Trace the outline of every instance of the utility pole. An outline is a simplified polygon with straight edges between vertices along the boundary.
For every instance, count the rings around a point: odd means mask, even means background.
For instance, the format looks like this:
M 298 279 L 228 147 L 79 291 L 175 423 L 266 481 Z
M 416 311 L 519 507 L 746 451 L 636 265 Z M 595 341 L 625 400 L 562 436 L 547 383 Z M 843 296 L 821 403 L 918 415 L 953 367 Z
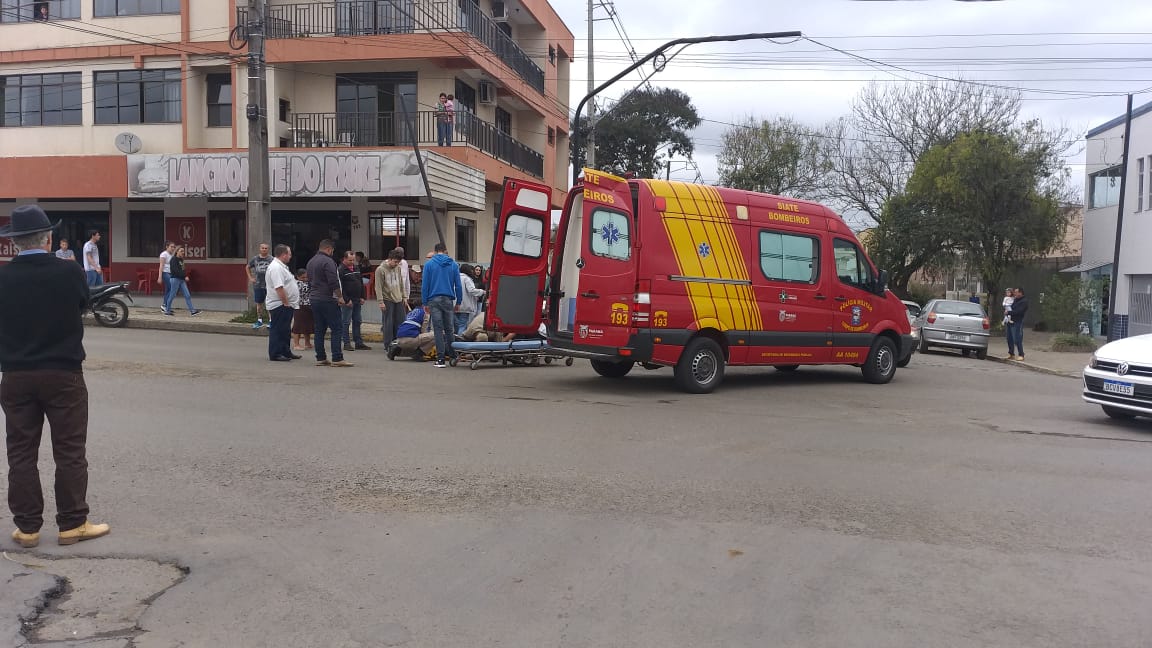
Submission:
M 595 88 L 594 65 L 593 51 L 594 47 L 594 23 L 593 12 L 595 0 L 588 0 L 587 18 L 588 22 L 587 49 L 587 80 L 588 94 L 592 95 Z M 593 128 L 595 121 L 596 107 L 594 99 L 589 100 L 585 159 L 587 168 L 595 168 L 596 163 L 595 156 L 595 141 Z M 576 168 L 574 174 L 579 175 L 580 169 Z
M 1121 178 L 1113 260 L 1110 283 L 1108 330 L 1108 341 L 1117 340 L 1117 316 L 1115 312 L 1120 274 L 1120 263 L 1123 223 L 1125 208 L 1125 198 L 1128 173 L 1129 150 L 1132 114 L 1133 97 L 1130 93 L 1127 97 L 1127 107 L 1125 123 L 1121 169 Z
M 248 103 L 246 107 L 246 115 L 248 126 L 248 160 L 249 166 L 247 208 L 247 244 L 250 256 L 255 256 L 261 243 L 271 243 L 271 212 L 270 199 L 267 103 L 265 53 L 265 10 L 266 0 L 248 0 L 247 30 L 248 40 Z

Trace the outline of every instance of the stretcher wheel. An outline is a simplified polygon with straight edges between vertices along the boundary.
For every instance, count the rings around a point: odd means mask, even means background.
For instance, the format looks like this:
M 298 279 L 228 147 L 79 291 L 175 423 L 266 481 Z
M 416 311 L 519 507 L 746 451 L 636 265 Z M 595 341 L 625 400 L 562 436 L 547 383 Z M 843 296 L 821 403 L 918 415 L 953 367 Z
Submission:
M 456 357 L 451 357 L 448 362 L 450 367 L 456 367 L 458 363 L 458 358 Z
M 565 361 L 565 365 L 569 367 L 570 367 L 574 364 L 574 360 L 572 357 L 568 357 Z
M 480 363 L 481 362 L 477 359 L 478 360 L 473 360 L 470 364 L 470 369 L 475 371 L 478 367 Z

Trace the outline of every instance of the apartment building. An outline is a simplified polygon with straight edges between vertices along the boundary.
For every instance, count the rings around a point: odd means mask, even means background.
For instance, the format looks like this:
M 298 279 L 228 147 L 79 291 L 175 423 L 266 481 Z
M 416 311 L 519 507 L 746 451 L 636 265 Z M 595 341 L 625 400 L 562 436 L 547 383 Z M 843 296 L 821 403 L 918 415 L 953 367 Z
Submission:
M 272 188 L 273 243 L 290 243 L 301 266 L 322 238 L 335 238 L 340 249 L 364 250 L 376 263 L 397 244 L 417 263 L 439 238 L 411 146 L 415 138 L 423 155 L 441 230 L 456 259 L 486 261 L 491 254 L 495 208 L 505 176 L 551 183 L 557 209 L 567 187 L 569 78 L 573 36 L 546 0 L 331 0 L 269 3 L 267 11 L 267 96 Z M 58 235 L 84 242 L 92 229 L 104 231 L 102 254 L 108 280 L 133 281 L 154 267 L 165 238 L 187 247 L 195 290 L 239 297 L 246 289 L 243 266 L 246 255 L 247 128 L 247 3 L 243 0 L 0 0 L 0 223 L 17 204 L 37 203 L 63 224 Z M 434 111 L 440 92 L 455 95 L 458 109 L 447 129 Z M 3 241 L 0 261 L 14 253 Z
M 1116 303 L 1110 308 L 1104 304 L 1109 337 L 1116 338 L 1152 333 L 1152 256 L 1148 252 L 1152 236 L 1152 102 L 1134 108 L 1132 116 L 1123 218 L 1118 268 L 1113 268 L 1123 166 L 1124 132 L 1125 116 L 1121 115 L 1088 131 L 1086 137 L 1085 197 L 1087 202 L 1084 216 L 1082 263 L 1064 271 L 1080 273 L 1084 279 L 1117 278 Z

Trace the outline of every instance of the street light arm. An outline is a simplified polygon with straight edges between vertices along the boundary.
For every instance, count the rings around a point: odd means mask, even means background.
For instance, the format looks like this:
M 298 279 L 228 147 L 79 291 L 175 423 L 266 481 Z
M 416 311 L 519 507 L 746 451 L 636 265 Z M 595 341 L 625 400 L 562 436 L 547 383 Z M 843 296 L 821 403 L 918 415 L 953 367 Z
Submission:
M 686 45 L 713 42 L 727 42 L 749 40 L 758 40 L 782 38 L 802 38 L 802 33 L 798 31 L 758 33 L 745 34 L 699 37 L 681 38 L 667 42 L 635 62 L 584 96 L 577 105 L 572 124 L 573 137 L 578 145 L 582 139 L 579 129 L 579 120 L 582 111 L 587 102 L 602 91 L 651 60 L 678 45 Z M 573 185 L 578 178 L 585 157 L 581 155 L 579 164 L 574 164 L 573 175 Z

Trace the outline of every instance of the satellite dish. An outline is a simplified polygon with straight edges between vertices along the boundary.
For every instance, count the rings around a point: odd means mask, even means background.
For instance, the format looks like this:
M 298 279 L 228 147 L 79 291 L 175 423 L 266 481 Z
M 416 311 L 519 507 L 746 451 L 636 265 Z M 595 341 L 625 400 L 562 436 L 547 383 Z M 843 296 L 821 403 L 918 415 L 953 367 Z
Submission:
M 138 136 L 129 132 L 124 132 L 117 135 L 115 139 L 115 144 L 118 150 L 126 154 L 133 154 L 137 153 L 141 150 L 142 142 Z

